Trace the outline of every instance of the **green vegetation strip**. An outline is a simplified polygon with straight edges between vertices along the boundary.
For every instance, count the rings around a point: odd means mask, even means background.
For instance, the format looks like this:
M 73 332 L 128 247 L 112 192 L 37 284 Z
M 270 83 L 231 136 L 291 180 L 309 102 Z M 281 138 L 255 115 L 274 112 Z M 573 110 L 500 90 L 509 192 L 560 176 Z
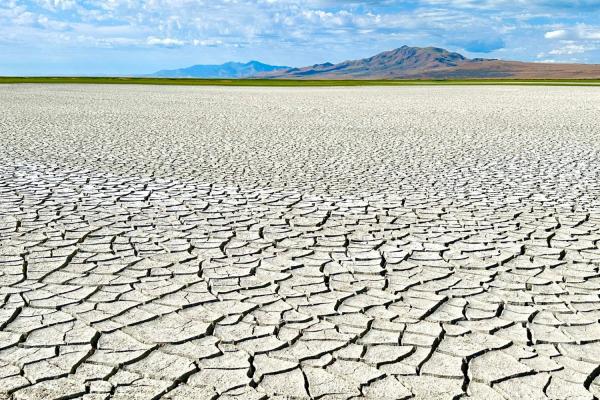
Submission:
M 176 78 L 144 78 L 116 77 L 0 77 L 0 84 L 29 83 L 58 83 L 63 84 L 67 83 L 82 84 L 134 84 L 167 85 L 210 86 L 268 86 L 279 87 L 302 86 L 397 86 L 420 85 L 534 85 L 543 86 L 547 85 L 558 86 L 600 86 L 600 79 L 584 79 L 580 80 L 574 79 L 530 79 L 526 80 L 514 79 L 479 79 L 457 80 L 298 80 L 276 79 L 198 79 Z

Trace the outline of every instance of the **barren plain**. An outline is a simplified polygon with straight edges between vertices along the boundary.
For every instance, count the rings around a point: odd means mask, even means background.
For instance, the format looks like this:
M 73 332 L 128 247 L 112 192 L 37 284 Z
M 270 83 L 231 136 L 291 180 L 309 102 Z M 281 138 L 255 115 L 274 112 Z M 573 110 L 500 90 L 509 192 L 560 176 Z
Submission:
M 577 87 L 456 87 L 268 88 L 60 85 L 0 85 L 0 399 L 358 399 L 594 399 L 600 396 L 600 89 Z

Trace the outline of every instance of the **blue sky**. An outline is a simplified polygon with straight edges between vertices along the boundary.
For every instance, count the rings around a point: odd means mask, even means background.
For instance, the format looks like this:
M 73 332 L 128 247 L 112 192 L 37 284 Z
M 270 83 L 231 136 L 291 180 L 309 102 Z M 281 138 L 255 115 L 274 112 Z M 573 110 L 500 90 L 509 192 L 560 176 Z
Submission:
M 531 61 L 600 63 L 600 0 L 369 0 L 363 1 L 313 0 L 0 0 L 0 75 L 122 75 L 150 73 L 160 69 L 255 59 L 271 64 L 298 66 L 360 58 L 404 45 L 445 47 L 472 57 L 500 58 Z

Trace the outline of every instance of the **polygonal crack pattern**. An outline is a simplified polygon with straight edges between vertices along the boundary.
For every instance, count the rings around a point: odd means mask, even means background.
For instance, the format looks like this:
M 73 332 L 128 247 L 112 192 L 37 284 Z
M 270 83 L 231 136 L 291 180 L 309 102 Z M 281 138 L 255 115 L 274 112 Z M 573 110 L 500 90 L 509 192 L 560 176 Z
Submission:
M 365 88 L 216 88 L 7 85 L 0 87 L 0 365 L 0 398 L 15 399 L 457 399 L 593 399 L 600 396 L 600 156 L 600 92 L 592 88 L 479 87 Z

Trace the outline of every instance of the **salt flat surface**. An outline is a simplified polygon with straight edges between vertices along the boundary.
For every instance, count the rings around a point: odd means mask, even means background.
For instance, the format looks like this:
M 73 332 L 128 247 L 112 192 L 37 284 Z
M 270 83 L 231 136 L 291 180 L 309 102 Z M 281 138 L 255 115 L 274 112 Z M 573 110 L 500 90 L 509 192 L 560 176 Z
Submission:
M 534 87 L 234 88 L 134 86 L 3 85 L 0 94 L 0 397 L 19 399 L 81 398 L 86 399 L 405 399 L 591 399 L 600 397 L 600 91 L 596 88 Z

